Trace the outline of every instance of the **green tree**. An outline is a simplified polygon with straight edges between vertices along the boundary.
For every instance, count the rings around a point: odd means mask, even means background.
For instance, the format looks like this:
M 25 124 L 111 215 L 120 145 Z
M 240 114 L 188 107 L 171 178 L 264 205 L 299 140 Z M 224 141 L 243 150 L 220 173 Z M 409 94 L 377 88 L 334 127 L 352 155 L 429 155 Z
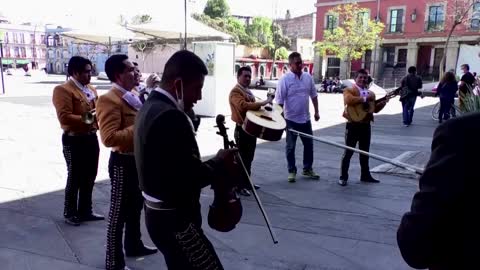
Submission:
M 155 50 L 156 44 L 154 39 L 150 39 L 146 40 L 142 40 L 133 42 L 131 45 L 134 50 L 141 53 L 142 61 L 142 70 L 146 69 L 145 68 L 145 60 L 147 55 L 148 55 Z M 146 14 L 141 14 L 133 17 L 131 21 L 132 24 L 143 24 L 148 23 L 152 21 L 152 17 L 150 15 Z
M 271 29 L 272 24 L 272 20 L 268 18 L 264 17 L 255 17 L 250 25 L 248 25 L 246 29 L 246 33 L 252 37 L 256 42 L 254 45 L 268 48 L 273 42 L 272 27 Z
M 269 46 L 270 57 L 271 56 L 273 60 L 272 66 L 275 66 L 275 62 L 278 58 L 279 56 L 277 53 L 278 49 L 282 47 L 283 48 L 290 48 L 291 42 L 289 38 L 284 36 L 283 35 L 282 30 L 280 26 L 274 22 L 273 21 L 271 26 L 272 36 L 272 42 Z M 273 73 L 272 72 L 269 79 L 273 79 Z
M 225 0 L 208 0 L 204 9 L 204 14 L 207 15 L 212 18 L 227 18 L 230 14 L 230 9 L 228 5 Z
M 323 40 L 317 43 L 316 47 L 319 51 L 321 55 L 333 54 L 342 59 L 347 63 L 345 78 L 350 78 L 351 61 L 359 59 L 362 57 L 366 50 L 372 50 L 379 35 L 383 30 L 384 24 L 370 19 L 368 9 L 359 7 L 357 3 L 339 5 L 329 11 L 329 13 L 337 17 L 337 22 L 342 22 L 333 29 L 326 29 L 324 32 Z
M 276 55 L 276 60 L 284 60 L 288 58 L 289 52 L 285 47 L 280 47 L 277 52 Z

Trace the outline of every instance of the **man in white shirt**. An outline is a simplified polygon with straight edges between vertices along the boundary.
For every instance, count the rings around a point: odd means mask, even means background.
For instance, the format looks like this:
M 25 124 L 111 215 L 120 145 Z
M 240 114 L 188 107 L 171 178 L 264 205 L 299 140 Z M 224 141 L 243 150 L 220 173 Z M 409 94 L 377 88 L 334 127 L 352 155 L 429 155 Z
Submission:
M 287 125 L 287 129 L 292 129 L 309 134 L 313 134 L 309 110 L 309 98 L 311 99 L 315 110 L 314 118 L 317 122 L 320 118 L 318 110 L 318 105 L 317 92 L 312 78 L 309 73 L 303 72 L 303 64 L 301 56 L 298 52 L 292 52 L 289 57 L 289 61 L 290 71 L 282 77 L 278 84 L 276 94 L 276 102 L 283 107 Z M 288 166 L 288 182 L 295 182 L 297 170 L 295 162 L 295 150 L 297 134 L 287 130 L 286 147 L 286 154 Z M 319 175 L 314 172 L 312 168 L 313 162 L 313 142 L 311 138 L 301 137 L 304 148 L 303 161 L 303 176 L 313 179 L 319 179 Z

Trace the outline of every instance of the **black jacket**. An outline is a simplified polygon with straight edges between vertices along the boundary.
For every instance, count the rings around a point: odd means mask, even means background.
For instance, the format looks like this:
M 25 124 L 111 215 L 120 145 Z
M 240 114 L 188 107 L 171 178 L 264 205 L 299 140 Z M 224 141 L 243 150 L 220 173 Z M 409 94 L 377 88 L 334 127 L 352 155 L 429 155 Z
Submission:
M 397 241 L 404 260 L 412 267 L 422 269 L 480 269 L 480 263 L 478 259 L 480 248 L 480 227 L 479 212 L 480 200 L 479 191 L 480 175 L 478 169 L 480 165 L 480 112 L 449 120 L 437 128 L 433 139 L 431 156 L 424 173 L 419 180 L 420 191 L 416 193 L 413 199 L 410 212 L 406 213 L 403 217 L 397 233 Z
M 208 186 L 216 175 L 215 172 L 221 170 L 221 162 L 214 158 L 202 163 L 194 132 L 185 113 L 177 109 L 174 103 L 166 96 L 156 91 L 152 92 L 137 115 L 134 134 L 135 155 L 139 179 L 140 189 L 149 195 L 174 206 L 196 221 L 200 220 L 200 208 L 199 197 L 202 188 Z

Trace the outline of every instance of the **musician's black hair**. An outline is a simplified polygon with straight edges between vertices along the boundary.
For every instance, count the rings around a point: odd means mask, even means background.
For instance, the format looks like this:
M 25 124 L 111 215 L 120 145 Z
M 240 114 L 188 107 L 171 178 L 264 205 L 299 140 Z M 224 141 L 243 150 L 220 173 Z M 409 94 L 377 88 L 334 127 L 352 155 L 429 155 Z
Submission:
M 368 74 L 367 70 L 363 69 L 360 69 L 356 71 L 356 73 L 355 78 L 359 76 L 360 74 L 365 75 L 369 76 L 368 75 Z
M 252 72 L 251 67 L 249 66 L 244 66 L 240 68 L 237 72 L 237 78 L 241 76 L 244 71 Z
M 207 68 L 204 62 L 196 55 L 194 53 L 187 50 L 182 50 L 173 54 L 166 63 L 165 66 L 161 81 L 166 84 L 170 83 L 180 77 L 184 82 L 189 81 L 208 74 Z
M 109 57 L 105 63 L 105 71 L 107 75 L 107 76 L 111 82 L 115 82 L 116 80 L 116 75 L 124 72 L 126 66 L 123 62 L 126 60 L 128 60 L 128 56 L 123 54 L 117 54 Z
M 85 58 L 81 56 L 74 56 L 70 58 L 68 65 L 67 72 L 69 76 L 73 76 L 75 72 L 76 73 L 81 73 L 85 71 L 85 66 L 88 65 L 92 66 L 92 62 L 88 59 Z
M 417 70 L 415 66 L 410 66 L 408 69 L 408 73 L 411 73 L 412 74 L 416 72 Z
M 467 71 L 471 70 L 470 69 L 469 64 L 462 64 L 461 67 L 463 67 L 468 70 Z
M 288 58 L 289 62 L 291 62 L 295 59 L 293 58 L 301 58 L 301 54 L 297 52 L 292 52 L 289 56 Z

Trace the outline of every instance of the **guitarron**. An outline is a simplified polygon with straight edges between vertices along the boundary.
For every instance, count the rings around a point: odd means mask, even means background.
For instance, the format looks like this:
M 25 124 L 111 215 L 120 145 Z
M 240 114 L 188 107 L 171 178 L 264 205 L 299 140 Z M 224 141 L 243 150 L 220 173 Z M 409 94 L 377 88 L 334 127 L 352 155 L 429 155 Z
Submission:
M 286 127 L 286 122 L 282 115 L 283 110 L 279 105 L 275 104 L 269 104 L 261 107 L 258 111 L 248 111 L 242 127 L 244 131 L 253 136 L 264 140 L 271 141 L 277 141 L 281 139 L 284 131 Z M 273 99 L 275 95 L 274 89 L 269 89 L 267 96 L 271 96 Z

